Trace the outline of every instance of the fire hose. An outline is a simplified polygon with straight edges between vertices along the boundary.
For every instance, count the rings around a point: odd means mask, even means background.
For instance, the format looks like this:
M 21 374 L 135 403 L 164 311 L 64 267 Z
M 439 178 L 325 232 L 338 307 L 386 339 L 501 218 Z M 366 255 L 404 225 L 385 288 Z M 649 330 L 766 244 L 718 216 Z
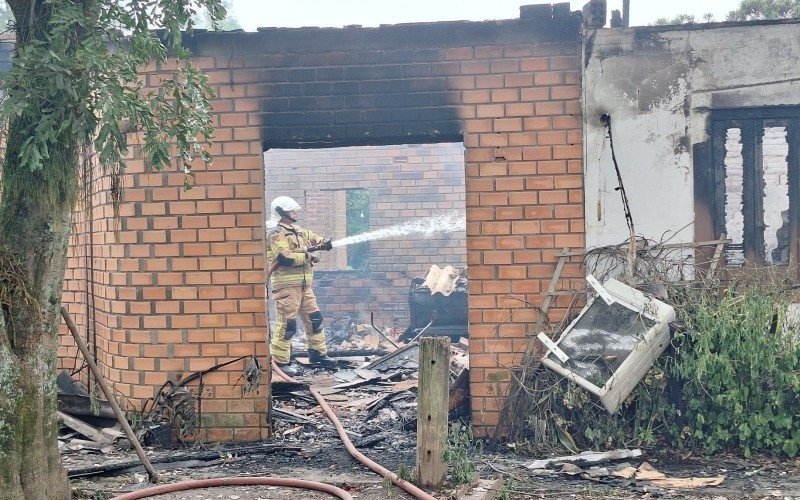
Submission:
M 396 474 L 368 458 L 360 452 L 352 443 L 348 437 L 343 426 L 336 415 L 332 410 L 323 397 L 314 387 L 309 387 L 309 391 L 319 404 L 328 418 L 334 426 L 340 438 L 350 455 L 374 472 L 385 478 L 388 478 L 393 483 L 404 490 L 418 500 L 436 500 L 436 498 L 409 482 L 401 478 Z M 273 360 L 272 365 L 273 370 L 282 378 L 288 382 L 298 383 L 298 381 L 287 375 L 281 370 Z
M 330 484 L 287 478 L 261 477 L 230 477 L 187 481 L 157 486 L 117 496 L 112 500 L 135 500 L 173 492 L 212 487 L 244 485 L 249 486 L 263 485 L 307 489 L 323 492 L 344 500 L 352 500 L 351 494 Z M 381 476 L 390 480 L 418 500 L 436 500 L 436 498 L 370 459 L 358 451 L 347 436 L 343 426 L 323 397 L 314 387 L 310 387 L 309 392 L 318 402 L 326 415 L 335 427 L 339 436 L 349 453 L 361 463 Z M 272 367 L 279 376 L 288 382 L 299 382 L 287 375 L 272 361 Z
M 225 478 L 219 478 L 185 481 L 152 487 L 124 494 L 111 500 L 135 500 L 175 492 L 203 488 L 227 486 L 276 486 L 312 490 L 326 493 L 343 500 L 352 500 L 352 496 L 346 491 L 332 485 L 318 482 L 288 478 L 266 477 L 229 477 Z

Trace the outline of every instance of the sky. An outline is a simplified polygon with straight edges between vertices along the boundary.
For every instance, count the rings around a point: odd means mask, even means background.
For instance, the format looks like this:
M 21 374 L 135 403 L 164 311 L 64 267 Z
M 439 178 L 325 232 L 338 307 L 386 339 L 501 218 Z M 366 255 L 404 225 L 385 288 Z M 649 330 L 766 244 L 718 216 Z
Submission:
M 459 20 L 481 21 L 491 19 L 504 19 L 519 18 L 519 5 L 556 2 L 541 2 L 534 0 L 232 0 L 234 14 L 243 28 L 248 31 L 253 31 L 258 27 L 294 27 L 313 26 L 340 27 L 348 25 L 377 26 L 381 24 Z M 669 1 L 645 0 L 631 0 L 631 25 L 647 25 L 662 17 L 672 18 L 680 14 L 694 14 L 699 21 L 704 13 L 714 13 L 716 21 L 722 21 L 727 13 L 737 7 L 741 0 L 673 0 Z M 622 8 L 622 0 L 608 0 L 609 11 Z M 580 10 L 588 0 L 570 2 L 572 10 Z

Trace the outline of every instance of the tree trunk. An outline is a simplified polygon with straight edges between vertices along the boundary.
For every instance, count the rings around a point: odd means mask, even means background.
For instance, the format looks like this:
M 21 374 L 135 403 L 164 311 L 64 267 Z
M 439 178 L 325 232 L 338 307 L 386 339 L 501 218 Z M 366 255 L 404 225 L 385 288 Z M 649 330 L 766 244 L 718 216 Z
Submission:
M 70 499 L 70 485 L 61 463 L 57 442 L 57 401 L 55 375 L 60 318 L 59 314 L 66 262 L 66 255 L 78 175 L 78 138 L 62 134 L 49 143 L 40 169 L 33 169 L 20 159 L 20 146 L 34 133 L 46 106 L 58 107 L 66 97 L 48 92 L 42 95 L 41 104 L 28 108 L 8 124 L 7 144 L 2 174 L 2 194 L 0 203 L 0 361 L 0 497 L 6 499 Z M 8 1 L 18 21 L 16 30 L 18 50 L 32 40 L 47 41 L 51 6 L 40 0 Z M 34 92 L 38 91 L 21 85 L 10 89 L 11 98 L 18 92 Z
M 57 441 L 58 424 L 56 415 L 57 403 L 55 377 L 60 307 L 71 213 L 71 208 L 52 209 L 46 201 L 18 197 L 4 191 L 0 209 L 0 239 L 3 245 L 2 266 L 14 259 L 19 263 L 14 272 L 20 273 L 29 298 L 19 293 L 12 293 L 10 303 L 3 305 L 2 323 L 4 331 L 0 337 L 0 408 L 0 497 L 12 499 L 70 499 L 70 485 L 61 464 Z

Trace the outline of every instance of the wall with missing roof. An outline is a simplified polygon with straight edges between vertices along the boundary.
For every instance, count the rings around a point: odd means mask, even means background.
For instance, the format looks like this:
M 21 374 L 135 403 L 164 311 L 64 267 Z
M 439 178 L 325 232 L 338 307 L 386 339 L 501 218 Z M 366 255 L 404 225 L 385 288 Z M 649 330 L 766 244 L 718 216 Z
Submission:
M 66 302 L 82 300 L 82 295 L 70 292 L 86 285 L 96 300 L 90 322 L 97 338 L 99 365 L 116 390 L 138 407 L 164 383 L 243 355 L 265 356 L 264 243 L 264 150 L 459 142 L 463 142 L 469 281 L 472 417 L 479 434 L 495 431 L 512 367 L 519 363 L 531 337 L 543 298 L 562 248 L 581 249 L 584 245 L 580 102 L 580 14 L 570 13 L 568 4 L 529 6 L 521 19 L 480 22 L 454 22 L 343 29 L 271 29 L 255 33 L 197 33 L 189 41 L 196 65 L 207 72 L 217 96 L 212 102 L 215 133 L 213 166 L 197 165 L 194 190 L 184 192 L 182 172 L 149 172 L 138 147 L 131 147 L 121 212 L 119 240 L 114 239 L 112 211 L 107 203 L 97 204 L 89 284 L 67 282 Z M 240 361 L 203 376 L 203 440 L 251 440 L 266 436 L 267 386 L 258 394 L 243 394 L 238 382 L 245 362 Z M 561 288 L 577 286 L 582 272 L 572 263 L 562 271 Z M 152 66 L 141 72 L 151 88 L 169 68 Z M 558 297 L 548 314 L 556 322 L 569 305 L 566 297 Z M 72 366 L 68 339 L 64 336 L 61 364 Z M 72 304 L 72 310 L 81 311 L 84 304 Z M 74 281 L 87 275 L 75 272 Z
M 800 103 L 800 24 L 796 20 L 783 22 L 725 23 L 685 26 L 643 27 L 589 30 L 584 36 L 583 59 L 584 160 L 586 236 L 587 247 L 620 243 L 629 238 L 611 156 L 610 140 L 600 115 L 610 114 L 615 152 L 628 196 L 637 234 L 656 240 L 671 238 L 671 242 L 687 242 L 714 239 L 718 236 L 713 219 L 714 191 L 709 174 L 708 127 L 710 114 L 716 110 L 795 105 Z

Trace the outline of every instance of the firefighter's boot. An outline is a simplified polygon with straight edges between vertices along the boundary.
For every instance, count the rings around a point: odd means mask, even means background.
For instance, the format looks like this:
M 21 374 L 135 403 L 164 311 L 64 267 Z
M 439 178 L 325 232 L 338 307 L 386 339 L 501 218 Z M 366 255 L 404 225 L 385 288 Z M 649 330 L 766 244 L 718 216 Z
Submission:
M 330 357 L 326 354 L 322 354 L 318 351 L 313 349 L 308 349 L 309 361 L 313 364 L 318 365 L 324 367 L 338 367 L 338 362 L 334 359 Z
M 281 371 L 288 376 L 293 378 L 299 375 L 301 372 L 300 368 L 297 365 L 290 363 L 285 364 L 277 363 L 276 364 Z

